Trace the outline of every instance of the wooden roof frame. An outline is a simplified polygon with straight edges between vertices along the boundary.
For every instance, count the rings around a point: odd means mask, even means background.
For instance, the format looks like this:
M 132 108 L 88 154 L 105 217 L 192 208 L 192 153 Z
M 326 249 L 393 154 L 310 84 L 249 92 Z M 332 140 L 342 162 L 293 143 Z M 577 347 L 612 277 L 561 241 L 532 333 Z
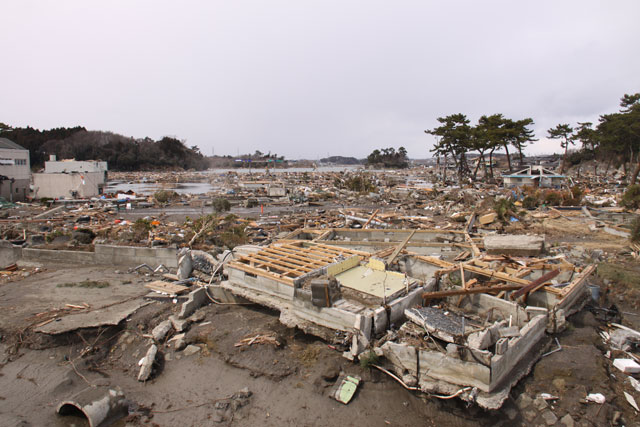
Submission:
M 227 263 L 226 268 L 234 268 L 252 274 L 272 279 L 285 284 L 293 286 L 296 279 L 306 274 L 334 263 L 340 258 L 346 258 L 356 255 L 366 258 L 370 257 L 371 253 L 315 242 L 307 241 L 303 242 L 282 242 L 272 244 L 257 252 L 240 257 Z

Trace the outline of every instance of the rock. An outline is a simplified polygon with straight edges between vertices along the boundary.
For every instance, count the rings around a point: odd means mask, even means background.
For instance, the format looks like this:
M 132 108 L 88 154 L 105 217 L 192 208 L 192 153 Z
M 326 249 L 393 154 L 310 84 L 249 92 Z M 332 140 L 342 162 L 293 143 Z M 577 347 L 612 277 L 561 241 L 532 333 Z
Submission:
M 544 409 L 548 408 L 548 404 L 545 400 L 538 396 L 535 399 L 533 402 L 535 407 L 540 411 L 544 410 Z
M 525 419 L 525 420 L 530 422 L 534 420 L 537 417 L 538 413 L 539 412 L 532 408 L 531 409 L 527 409 L 527 410 L 523 412 L 523 416 Z
M 560 422 L 563 426 L 568 427 L 574 427 L 575 423 L 573 419 L 570 414 L 566 414 L 565 416 L 560 419 Z
M 546 424 L 550 426 L 555 425 L 558 420 L 558 419 L 554 413 L 550 410 L 545 410 L 541 415 L 544 420 Z
M 179 351 L 185 348 L 187 344 L 185 335 L 183 334 L 181 334 L 182 336 L 175 340 L 174 345 L 174 349 L 177 351 Z
M 521 410 L 523 410 L 529 407 L 530 407 L 533 402 L 533 400 L 530 396 L 525 393 L 522 393 L 518 398 L 515 403 L 517 407 Z
M 186 330 L 189 324 L 189 320 L 187 319 L 180 319 L 175 315 L 170 315 L 169 319 L 174 329 L 178 332 L 182 332 Z
M 190 356 L 196 354 L 201 351 L 201 347 L 198 347 L 200 346 L 190 344 L 183 350 L 183 354 L 186 356 Z
M 195 323 L 203 321 L 206 317 L 206 312 L 203 310 L 198 310 L 197 312 L 190 316 L 187 320 L 188 320 L 192 323 Z
M 146 381 L 150 377 L 157 353 L 157 347 L 154 343 L 148 350 L 144 358 L 140 362 L 140 366 L 141 366 L 138 377 L 138 381 Z
M 157 342 L 161 342 L 166 336 L 172 327 L 172 324 L 170 320 L 165 320 L 158 325 L 152 330 L 152 334 L 155 341 Z

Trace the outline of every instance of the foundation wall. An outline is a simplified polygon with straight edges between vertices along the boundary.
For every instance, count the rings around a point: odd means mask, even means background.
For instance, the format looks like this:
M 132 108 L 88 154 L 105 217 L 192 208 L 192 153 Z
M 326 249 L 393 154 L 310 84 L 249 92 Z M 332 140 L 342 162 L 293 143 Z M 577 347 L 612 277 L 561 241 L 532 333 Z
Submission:
M 71 264 L 97 264 L 135 266 L 145 263 L 152 267 L 162 264 L 169 268 L 177 268 L 177 248 L 150 248 L 103 245 L 95 245 L 94 252 L 27 248 L 6 245 L 0 247 L 0 259 L 8 264 L 22 260 L 36 262 L 55 262 Z
M 521 336 L 516 338 L 509 339 L 509 347 L 505 353 L 501 355 L 494 355 L 491 360 L 491 391 L 497 387 L 509 374 L 518 363 L 528 355 L 529 350 L 536 345 L 545 333 L 547 322 L 547 316 L 540 315 L 535 317 L 526 325 L 520 330 Z

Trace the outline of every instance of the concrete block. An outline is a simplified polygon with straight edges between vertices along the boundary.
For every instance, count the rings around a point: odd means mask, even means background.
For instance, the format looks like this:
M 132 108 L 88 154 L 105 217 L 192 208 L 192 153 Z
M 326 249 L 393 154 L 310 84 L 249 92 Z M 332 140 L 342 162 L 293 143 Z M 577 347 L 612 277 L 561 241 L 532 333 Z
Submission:
M 185 331 L 188 327 L 189 323 L 189 319 L 179 319 L 177 315 L 172 315 L 168 318 L 173 327 L 177 332 L 181 332 Z
M 183 354 L 186 356 L 190 356 L 196 354 L 201 351 L 201 347 L 194 345 L 189 345 L 183 350 Z
M 180 319 L 184 319 L 189 316 L 202 306 L 206 304 L 210 301 L 208 297 L 206 292 L 206 288 L 202 287 L 195 290 L 189 293 L 188 300 L 183 303 L 181 310 L 178 317 Z
M 632 359 L 623 359 L 619 358 L 614 360 L 613 364 L 616 368 L 625 373 L 630 374 L 640 373 L 640 365 Z
M 146 381 L 150 376 L 152 372 L 153 365 L 155 361 L 157 353 L 158 347 L 153 343 L 148 350 L 145 356 L 140 362 L 141 367 L 138 376 L 138 381 Z
M 373 320 L 374 326 L 374 330 L 375 334 L 382 334 L 386 330 L 387 330 L 389 325 L 387 313 L 384 307 L 379 307 L 374 311 Z
M 520 331 L 518 327 L 516 326 L 512 326 L 510 327 L 505 327 L 501 328 L 498 330 L 500 338 L 504 338 L 519 337 L 520 335 Z
M 488 254 L 502 254 L 516 256 L 535 256 L 540 254 L 544 249 L 544 245 L 545 241 L 544 237 L 524 235 L 492 235 L 484 237 L 484 246 Z
M 499 355 L 505 354 L 507 351 L 509 347 L 509 340 L 506 338 L 501 338 L 496 342 L 496 346 L 495 353 Z
M 161 342 L 166 336 L 172 327 L 172 324 L 170 320 L 165 320 L 156 326 L 152 331 L 152 335 L 155 341 L 157 342 Z

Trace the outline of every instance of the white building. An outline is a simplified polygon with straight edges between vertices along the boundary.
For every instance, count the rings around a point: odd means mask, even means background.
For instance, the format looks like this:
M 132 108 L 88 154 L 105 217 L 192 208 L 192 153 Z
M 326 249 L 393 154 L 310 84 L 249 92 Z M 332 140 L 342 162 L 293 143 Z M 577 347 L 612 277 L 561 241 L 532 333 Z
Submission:
M 564 183 L 566 176 L 558 174 L 539 165 L 533 165 L 512 174 L 507 175 L 503 175 L 504 185 L 506 187 L 524 186 L 526 185 L 538 187 L 555 188 L 559 188 Z
M 45 166 L 44 173 L 59 173 L 82 172 L 102 172 L 106 173 L 108 169 L 107 162 L 101 161 L 78 161 L 74 159 L 57 161 L 55 160 L 56 156 L 50 156 L 51 161 L 45 161 Z
M 24 201 L 28 195 L 31 175 L 30 172 L 30 158 L 28 150 L 8 139 L 4 138 L 0 138 L 0 195 L 9 201 Z
M 56 161 L 55 156 L 51 156 L 50 161 L 45 161 L 45 169 L 44 173 L 37 173 L 33 174 L 34 198 L 79 199 L 94 197 L 102 194 L 105 185 L 107 181 L 107 162 L 95 161 L 84 161 L 68 160 Z

